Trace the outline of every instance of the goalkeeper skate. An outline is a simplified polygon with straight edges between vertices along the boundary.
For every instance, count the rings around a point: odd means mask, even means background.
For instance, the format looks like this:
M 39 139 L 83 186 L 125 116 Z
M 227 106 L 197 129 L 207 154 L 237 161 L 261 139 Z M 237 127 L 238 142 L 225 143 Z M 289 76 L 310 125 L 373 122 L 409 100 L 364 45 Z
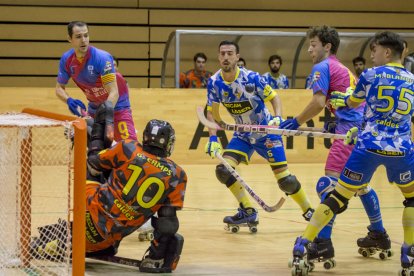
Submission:
M 250 207 L 246 208 L 245 209 L 241 203 L 240 204 L 240 208 L 238 208 L 238 212 L 233 216 L 228 216 L 224 217 L 223 222 L 227 224 L 224 229 L 233 233 L 237 233 L 239 231 L 240 227 L 248 227 L 250 232 L 252 233 L 256 233 L 257 231 L 257 226 L 259 222 L 258 219 L 258 211 L 254 208 Z
M 305 239 L 301 237 L 298 237 L 295 242 L 295 244 L 293 250 L 293 259 L 289 260 L 289 264 L 288 265 L 291 269 L 291 275 L 294 276 L 307 276 L 309 272 L 313 270 L 314 266 L 314 264 L 309 263 L 308 258 L 308 245 L 310 244 L 309 240 Z
M 137 232 L 139 232 L 138 237 L 139 241 L 152 241 L 154 238 L 154 233 L 153 235 L 154 229 L 151 224 L 151 219 L 150 219 L 142 225 L 138 230 L 137 228 Z
M 398 275 L 401 276 L 413 276 L 414 274 L 414 247 L 413 245 L 409 246 L 407 244 L 403 244 L 401 248 L 401 267 L 402 267 L 399 271 Z
M 391 242 L 389 237 L 386 232 L 382 233 L 381 232 L 372 230 L 369 226 L 368 229 L 369 231 L 366 237 L 357 240 L 357 245 L 359 246 L 358 253 L 365 257 L 369 257 L 373 255 L 378 251 L 379 253 L 379 257 L 382 261 L 393 255 L 393 253 L 391 250 Z

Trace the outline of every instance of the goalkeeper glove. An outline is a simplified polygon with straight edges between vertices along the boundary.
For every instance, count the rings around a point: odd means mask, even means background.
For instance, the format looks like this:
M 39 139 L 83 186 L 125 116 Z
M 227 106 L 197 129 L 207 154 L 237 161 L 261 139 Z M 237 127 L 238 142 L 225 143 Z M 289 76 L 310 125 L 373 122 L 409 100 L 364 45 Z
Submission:
M 67 100 L 67 104 L 71 113 L 77 116 L 81 117 L 81 111 L 82 109 L 86 111 L 86 107 L 81 100 L 71 98 L 70 96 Z
M 300 126 L 296 118 L 292 118 L 294 119 L 288 119 L 282 122 L 279 126 L 280 129 L 286 129 L 293 130 L 297 130 L 299 127 Z
M 279 126 L 283 121 L 282 117 L 280 116 L 274 116 L 268 123 L 269 126 Z
M 221 144 L 218 142 L 218 138 L 216 135 L 212 135 L 211 137 L 210 135 L 209 142 L 206 144 L 205 149 L 205 153 L 211 156 L 211 158 L 215 158 L 215 155 L 216 151 L 221 154 L 222 148 Z
M 347 107 L 347 100 L 354 90 L 350 87 L 349 86 L 346 90 L 346 92 L 334 91 L 331 94 L 330 99 L 330 103 L 334 109 L 336 109 L 340 107 Z
M 353 127 L 347 131 L 346 135 L 346 139 L 344 141 L 344 145 L 355 145 L 357 141 L 358 133 L 358 129 L 357 127 Z

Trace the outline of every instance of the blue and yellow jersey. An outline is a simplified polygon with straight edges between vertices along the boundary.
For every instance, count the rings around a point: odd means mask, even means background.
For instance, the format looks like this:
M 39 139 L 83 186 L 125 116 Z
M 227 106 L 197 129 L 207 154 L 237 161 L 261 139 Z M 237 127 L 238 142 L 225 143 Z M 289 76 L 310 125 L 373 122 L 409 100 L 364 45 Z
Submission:
M 355 109 L 345 107 L 343 108 L 333 109 L 328 100 L 329 100 L 331 92 L 336 91 L 345 92 L 348 87 L 354 88 L 356 84 L 356 79 L 350 70 L 340 62 L 334 55 L 330 55 L 329 57 L 318 63 L 313 66 L 309 84 L 307 88 L 313 90 L 313 93 L 322 92 L 326 97 L 326 105 L 339 121 L 344 121 L 355 122 L 362 121 L 364 107 L 363 105 Z
M 114 108 L 116 110 L 124 109 L 130 107 L 129 96 L 129 92 L 127 86 L 123 84 L 125 81 L 121 75 L 116 73 L 113 64 L 113 57 L 105 51 L 89 46 L 86 54 L 83 59 L 78 59 L 73 48 L 63 54 L 60 60 L 57 82 L 61 84 L 66 85 L 71 77 L 75 83 L 84 93 L 88 101 L 93 114 L 97 106 L 107 100 L 109 93 L 105 90 L 104 85 L 112 82 L 117 81 L 119 93 L 119 98 L 117 103 Z
M 279 74 L 279 76 L 278 78 L 274 78 L 270 73 L 271 72 L 266 72 L 268 73 L 263 74 L 263 76 L 269 85 L 274 89 L 288 89 L 289 87 L 289 81 L 287 77 L 283 74 Z
M 366 101 L 366 111 L 364 117 L 366 124 L 365 128 L 359 133 L 357 145 L 357 148 L 390 151 L 395 151 L 406 152 L 412 148 L 411 133 L 411 117 L 413 113 L 414 91 L 414 75 L 406 70 L 401 64 L 394 63 L 390 63 L 383 66 L 376 67 L 365 70 L 361 75 L 356 88 L 351 97 L 351 101 L 360 102 Z
M 242 68 L 237 67 L 237 71 L 235 80 L 231 82 L 224 81 L 221 70 L 217 71 L 209 80 L 207 87 L 207 106 L 208 110 L 211 110 L 212 102 L 222 103 L 224 106 L 234 119 L 237 125 L 238 124 L 267 125 L 272 118 L 272 117 L 264 102 L 272 99 L 277 95 L 276 93 L 259 73 Z M 249 133 L 239 133 L 239 137 L 248 137 Z

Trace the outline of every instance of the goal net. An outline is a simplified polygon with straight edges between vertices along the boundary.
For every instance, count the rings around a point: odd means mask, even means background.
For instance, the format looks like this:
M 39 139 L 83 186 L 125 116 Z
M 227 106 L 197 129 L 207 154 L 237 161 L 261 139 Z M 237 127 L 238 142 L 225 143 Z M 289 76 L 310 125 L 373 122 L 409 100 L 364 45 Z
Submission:
M 80 179 L 77 173 L 83 174 L 73 167 L 78 161 L 85 168 L 85 160 L 78 160 L 79 156 L 85 158 L 85 148 L 78 148 L 86 143 L 86 135 L 78 129 L 82 124 L 80 119 L 73 121 L 75 118 L 50 113 L 27 110 L 23 113 L 10 113 L 0 114 L 0 191 L 1 195 L 0 204 L 0 275 L 66 275 L 75 274 L 71 264 L 84 267 L 84 259 L 77 260 L 84 252 L 84 246 L 79 246 L 82 254 L 74 252 L 77 248 L 72 246 L 72 240 L 80 240 L 78 236 L 84 228 L 70 230 L 72 221 L 77 228 L 83 223 L 75 220 L 83 216 L 74 216 L 74 209 L 83 210 L 85 194 L 80 199 L 74 195 L 74 179 Z M 29 113 L 37 113 L 43 116 L 34 115 Z

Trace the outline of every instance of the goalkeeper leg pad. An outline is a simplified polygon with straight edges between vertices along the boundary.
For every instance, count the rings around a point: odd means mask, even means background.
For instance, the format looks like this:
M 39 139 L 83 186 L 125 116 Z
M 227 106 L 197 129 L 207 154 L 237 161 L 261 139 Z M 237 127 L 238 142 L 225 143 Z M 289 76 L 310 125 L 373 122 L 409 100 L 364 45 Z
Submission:
M 149 254 L 144 257 L 141 264 L 139 269 L 141 272 L 154 273 L 170 273 L 175 270 L 179 261 L 183 246 L 184 242 L 184 238 L 180 234 L 176 233 L 173 237 L 169 239 L 167 250 L 165 252 L 164 258 L 159 259 L 155 259 L 151 258 L 151 247 L 149 250 Z

